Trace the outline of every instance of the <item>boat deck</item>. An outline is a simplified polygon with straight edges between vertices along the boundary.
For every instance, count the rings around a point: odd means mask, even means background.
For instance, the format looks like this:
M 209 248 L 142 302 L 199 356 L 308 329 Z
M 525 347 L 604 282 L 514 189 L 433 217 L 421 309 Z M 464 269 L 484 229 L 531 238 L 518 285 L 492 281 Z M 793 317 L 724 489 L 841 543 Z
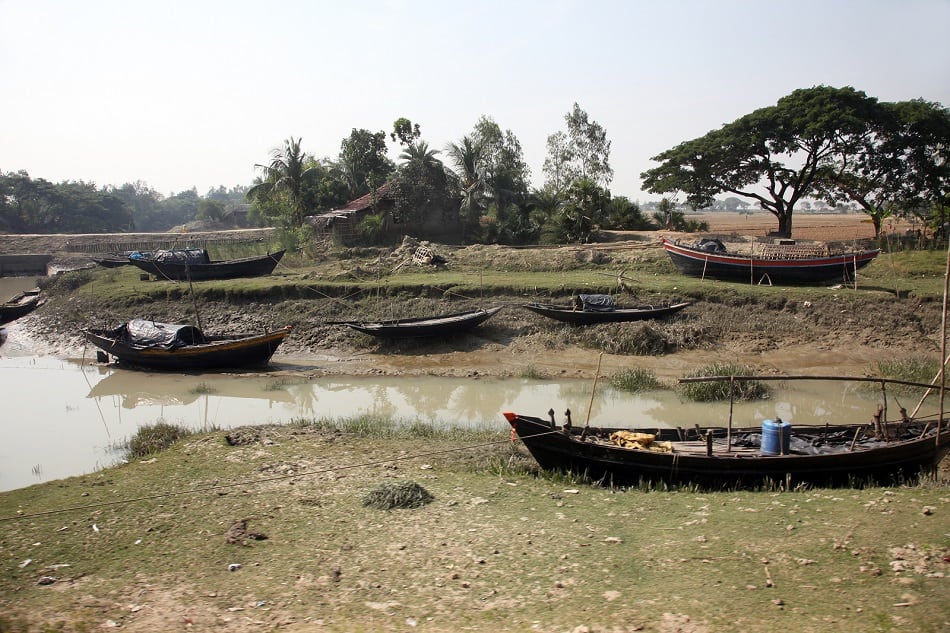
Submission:
M 733 446 L 729 449 L 724 439 L 714 439 L 712 447 L 713 455 L 748 456 L 760 457 L 761 453 L 758 447 Z M 707 452 L 707 445 L 705 440 L 672 441 L 672 454 L 700 455 L 705 456 Z M 602 437 L 591 437 L 587 439 L 597 443 L 617 448 L 625 448 Z M 647 449 L 628 448 L 633 451 Z M 654 451 L 658 452 L 668 452 L 666 451 Z
M 755 255 L 761 259 L 770 260 L 791 260 L 806 259 L 818 257 L 826 257 L 830 255 L 828 247 L 820 245 L 789 245 L 767 244 L 762 246 L 762 250 Z

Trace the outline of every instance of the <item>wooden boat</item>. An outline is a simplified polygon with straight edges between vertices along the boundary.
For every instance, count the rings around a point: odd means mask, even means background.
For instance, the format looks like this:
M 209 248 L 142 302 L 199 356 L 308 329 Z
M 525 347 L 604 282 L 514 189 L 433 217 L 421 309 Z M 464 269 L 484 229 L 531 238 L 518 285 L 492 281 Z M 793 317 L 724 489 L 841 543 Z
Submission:
M 688 483 L 717 487 L 749 486 L 770 482 L 785 484 L 847 485 L 871 480 L 885 485 L 915 477 L 934 468 L 950 449 L 950 433 L 945 422 L 938 440 L 934 423 L 914 422 L 887 425 L 887 440 L 868 429 L 870 425 L 790 426 L 787 454 L 769 454 L 763 451 L 763 428 L 730 429 L 718 427 L 680 429 L 580 428 L 568 425 L 555 426 L 552 410 L 549 420 L 510 412 L 504 414 L 514 432 L 542 468 L 585 475 L 596 481 L 617 485 L 635 485 L 642 481 L 661 481 L 674 484 Z
M 131 265 L 130 256 L 138 251 L 126 251 L 119 253 L 110 253 L 89 257 L 93 262 L 100 266 L 108 268 L 116 268 L 124 266 Z
M 644 305 L 621 307 L 616 307 L 611 303 L 606 309 L 590 309 L 585 299 L 588 295 L 579 295 L 579 306 L 554 305 L 534 303 L 522 305 L 528 310 L 549 318 L 576 325 L 586 325 L 604 323 L 624 322 L 663 318 L 667 317 L 689 306 L 691 302 L 685 302 L 663 305 Z
M 18 294 L 0 305 L 0 325 L 5 324 L 20 318 L 28 314 L 43 304 L 45 300 L 41 295 L 40 288 L 36 288 Z
M 240 368 L 267 364 L 275 351 L 290 331 L 290 326 L 261 334 L 249 334 L 218 336 L 208 336 L 195 326 L 184 324 L 168 324 L 139 319 L 135 319 L 113 329 L 86 329 L 81 331 L 87 340 L 123 364 L 152 369 L 173 370 L 194 370 Z
M 837 254 L 828 254 L 819 249 L 795 245 L 767 244 L 759 255 L 729 254 L 719 240 L 708 240 L 692 245 L 682 244 L 663 238 L 662 245 L 676 267 L 683 274 L 705 278 L 747 281 L 752 283 L 789 284 L 798 284 L 853 281 L 857 271 L 871 262 L 879 253 L 878 248 Z
M 552 409 L 546 419 L 512 413 L 503 413 L 514 431 L 542 468 L 585 474 L 592 479 L 620 485 L 636 484 L 644 480 L 726 487 L 756 485 L 764 483 L 835 485 L 861 484 L 867 480 L 889 485 L 936 469 L 941 459 L 950 451 L 950 423 L 912 419 L 902 407 L 899 422 L 887 422 L 884 418 L 885 405 L 880 403 L 872 423 L 817 426 L 795 425 L 766 419 L 759 428 L 732 428 L 732 402 L 727 427 L 694 427 L 673 429 L 608 427 L 573 427 L 568 409 L 564 425 L 557 427 Z M 876 377 L 755 376 L 712 376 L 685 378 L 679 382 L 831 380 L 880 384 L 883 393 L 887 383 L 932 390 L 933 385 Z
M 145 255 L 137 256 L 133 254 L 129 260 L 131 264 L 161 279 L 178 280 L 206 280 L 261 276 L 271 274 L 285 253 L 285 250 L 261 256 L 230 260 L 210 260 L 205 249 L 179 249 L 167 251 L 158 251 Z
M 430 317 L 412 318 L 381 321 L 331 321 L 330 324 L 344 325 L 363 333 L 382 338 L 414 338 L 455 335 L 471 330 L 499 312 L 503 306 L 486 309 L 482 309 Z

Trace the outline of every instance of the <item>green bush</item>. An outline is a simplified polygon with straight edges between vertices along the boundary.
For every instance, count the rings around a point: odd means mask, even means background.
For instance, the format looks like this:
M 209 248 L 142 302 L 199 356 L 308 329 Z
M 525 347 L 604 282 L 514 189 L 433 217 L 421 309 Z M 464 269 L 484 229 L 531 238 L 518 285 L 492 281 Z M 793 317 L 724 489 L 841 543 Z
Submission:
M 627 368 L 621 370 L 610 377 L 610 383 L 612 387 L 618 390 L 632 393 L 656 389 L 660 386 L 659 382 L 654 371 L 642 368 Z
M 163 451 L 181 439 L 193 435 L 194 431 L 161 421 L 154 424 L 141 427 L 128 442 L 126 449 L 127 459 L 134 459 L 143 457 Z
M 690 400 L 701 402 L 727 400 L 731 397 L 735 400 L 746 400 L 767 399 L 769 395 L 769 388 L 764 383 L 752 380 L 742 381 L 724 381 L 694 382 L 682 383 L 681 388 L 683 396 Z M 735 376 L 750 375 L 755 372 L 751 367 L 729 363 L 717 363 L 700 369 L 696 372 L 685 376 L 689 378 L 724 376 Z

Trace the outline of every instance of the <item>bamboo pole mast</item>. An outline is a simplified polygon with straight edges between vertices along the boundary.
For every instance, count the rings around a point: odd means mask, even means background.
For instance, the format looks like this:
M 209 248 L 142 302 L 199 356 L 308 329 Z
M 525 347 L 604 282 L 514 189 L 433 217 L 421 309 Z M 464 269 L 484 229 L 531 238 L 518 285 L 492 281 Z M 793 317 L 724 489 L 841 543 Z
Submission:
M 598 358 L 598 363 L 594 378 L 590 400 L 587 412 L 587 416 L 585 422 L 585 431 L 588 426 L 591 415 L 593 403 L 596 391 L 596 388 L 600 373 L 603 354 L 603 352 L 601 352 Z
M 927 389 L 922 396 L 910 417 L 914 418 L 919 411 L 927 397 L 931 394 L 943 374 L 943 369 L 941 368 L 935 375 L 930 384 L 930 388 Z M 950 356 L 945 356 L 943 363 L 943 368 L 950 362 Z
M 945 271 L 945 280 L 943 298 L 942 314 L 941 337 L 941 358 L 946 358 L 948 295 L 950 292 L 950 240 L 948 240 L 947 251 L 947 257 Z M 939 453 L 940 440 L 941 436 L 944 413 L 945 391 L 946 381 L 945 364 L 941 364 L 940 372 L 940 384 L 939 413 L 935 438 L 936 451 L 935 455 Z

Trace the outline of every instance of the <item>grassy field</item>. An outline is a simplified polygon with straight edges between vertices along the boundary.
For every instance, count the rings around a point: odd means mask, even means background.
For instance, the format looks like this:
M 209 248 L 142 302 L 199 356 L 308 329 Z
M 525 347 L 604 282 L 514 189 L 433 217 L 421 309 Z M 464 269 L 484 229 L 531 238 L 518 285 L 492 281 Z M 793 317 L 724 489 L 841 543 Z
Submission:
M 395 631 L 654 631 L 661 632 L 854 631 L 945 631 L 950 624 L 947 528 L 950 490 L 938 484 L 836 490 L 676 491 L 651 486 L 615 491 L 556 475 L 539 476 L 521 450 L 498 432 L 448 432 L 420 427 L 399 433 L 376 420 L 207 433 L 182 440 L 168 451 L 102 472 L 0 494 L 0 542 L 4 564 L 0 582 L 0 631 L 190 630 Z M 394 482 L 416 482 L 434 498 L 419 508 L 382 510 L 364 505 L 370 492 Z
M 352 420 L 212 433 L 185 438 L 166 451 L 84 476 L 0 494 L 0 631 L 176 630 L 272 631 L 564 631 L 688 633 L 791 631 L 944 631 L 950 629 L 950 590 L 948 584 L 950 488 L 938 482 L 849 489 L 675 490 L 646 486 L 625 490 L 605 489 L 571 477 L 537 473 L 531 459 L 503 433 L 438 431 L 422 425 L 400 432 L 377 420 Z M 944 280 L 945 252 L 927 251 L 883 254 L 862 272 L 857 288 L 784 288 L 704 281 L 679 276 L 653 240 L 535 249 L 437 247 L 450 263 L 445 267 L 408 266 L 406 249 L 345 249 L 288 254 L 274 278 L 195 283 L 201 305 L 219 305 L 219 316 L 293 321 L 300 348 L 334 344 L 351 354 L 365 351 L 366 341 L 332 332 L 325 319 L 385 305 L 424 312 L 461 301 L 563 298 L 584 289 L 650 299 L 688 297 L 700 307 L 667 328 L 683 327 L 711 346 L 740 335 L 750 353 L 774 356 L 791 341 L 822 342 L 815 354 L 830 354 L 834 344 L 872 347 L 891 357 L 933 355 Z M 136 270 L 84 270 L 56 279 L 43 317 L 59 336 L 91 317 L 112 318 L 130 312 L 177 316 L 190 309 L 188 285 L 141 281 Z M 620 345 L 644 333 L 601 327 L 584 335 L 519 315 L 493 319 L 481 344 L 496 366 L 501 348 L 513 364 L 538 347 L 557 364 L 566 347 Z M 434 498 L 419 508 L 380 510 L 363 504 L 380 485 L 413 481 Z M 432 347 L 415 354 L 437 365 L 461 354 Z M 241 524 L 267 539 L 240 537 Z

